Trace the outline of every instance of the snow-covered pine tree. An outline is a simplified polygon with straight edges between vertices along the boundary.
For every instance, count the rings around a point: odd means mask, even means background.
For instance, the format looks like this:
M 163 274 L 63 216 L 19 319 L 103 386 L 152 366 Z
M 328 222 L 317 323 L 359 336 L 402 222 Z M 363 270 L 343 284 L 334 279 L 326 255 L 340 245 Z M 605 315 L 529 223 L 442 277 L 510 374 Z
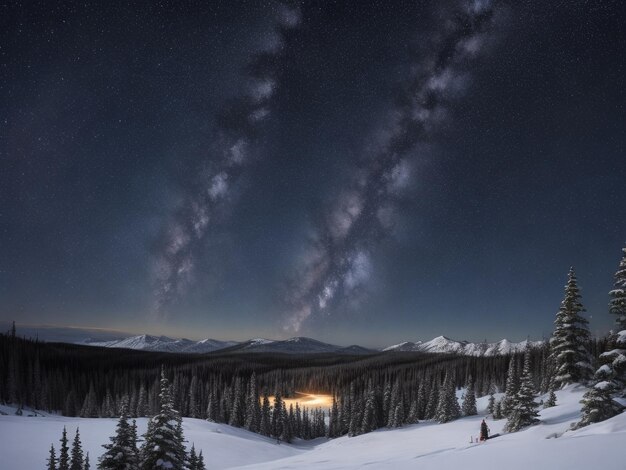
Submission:
M 417 424 L 419 421 L 418 414 L 419 416 L 418 407 L 418 401 L 416 400 L 412 402 L 411 403 L 411 407 L 410 405 L 409 413 L 406 419 L 407 424 Z
M 609 306 L 609 313 L 617 315 L 616 322 L 618 333 L 610 335 L 608 345 L 609 350 L 601 355 L 601 362 L 603 363 L 594 375 L 594 386 L 583 395 L 582 417 L 575 427 L 582 427 L 589 424 L 605 420 L 619 413 L 623 408 L 613 400 L 613 396 L 625 396 L 626 392 L 626 248 L 624 248 L 622 258 L 615 276 L 614 289 L 609 292 L 610 299 Z
M 133 428 L 133 426 L 129 424 L 127 416 L 128 408 L 125 400 L 123 400 L 121 414 L 117 424 L 115 436 L 110 437 L 110 443 L 103 445 L 105 452 L 99 459 L 98 469 L 103 470 L 135 470 L 139 468 L 139 461 L 138 450 L 136 446 L 136 432 Z
M 282 423 L 282 429 L 280 437 L 280 440 L 284 442 L 291 443 L 293 436 L 293 407 L 294 406 L 290 405 L 290 412 L 287 411 L 285 402 L 283 400 L 282 407 L 281 417 Z
M 79 428 L 77 428 L 71 451 L 70 470 L 83 470 L 83 454 L 82 445 L 80 439 Z
M 98 417 L 98 408 L 96 396 L 93 383 L 92 381 L 90 384 L 89 390 L 86 396 L 81 409 L 80 414 L 81 417 Z
M 582 405 L 582 415 L 581 419 L 573 428 L 579 428 L 587 425 L 605 420 L 612 417 L 621 412 L 622 408 L 618 403 L 613 400 L 612 395 L 614 387 L 610 380 L 602 380 L 603 371 L 599 370 L 596 374 L 598 382 L 585 393 L 581 401 Z
M 144 470 L 152 470 L 159 467 L 168 468 L 175 470 L 184 470 L 186 463 L 186 455 L 182 433 L 181 420 L 179 413 L 174 409 L 169 382 L 165 374 L 164 368 L 162 367 L 160 383 L 160 412 L 150 419 L 147 431 L 144 435 L 144 442 L 142 448 L 142 460 L 140 468 Z
M 426 381 L 422 380 L 419 385 L 418 389 L 416 407 L 417 405 L 417 410 L 416 419 L 419 420 L 425 419 L 425 411 L 427 403 L 426 388 L 425 382 Z
M 112 396 L 109 389 L 107 389 L 105 397 L 102 407 L 101 416 L 111 418 L 115 416 L 115 408 Z
M 188 397 L 189 403 L 189 412 L 188 416 L 192 418 L 199 418 L 201 414 L 198 401 L 198 382 L 197 377 L 194 372 L 189 387 Z
M 425 419 L 434 419 L 436 411 L 439 400 L 439 391 L 441 386 L 437 379 L 433 379 L 433 382 L 431 386 L 429 395 L 425 409 L 424 416 Z
M 276 438 L 279 442 L 283 431 L 283 403 L 280 391 L 276 391 L 274 398 L 273 410 L 271 420 L 271 428 L 272 436 Z
M 328 438 L 334 438 L 339 437 L 341 432 L 340 426 L 339 413 L 337 401 L 335 396 L 333 394 L 333 399 L 329 417 Z M 296 409 L 296 417 L 298 414 L 300 409 Z
M 568 279 L 565 289 L 565 295 L 555 319 L 555 329 L 550 340 L 551 358 L 555 366 L 555 386 L 559 388 L 570 383 L 589 381 L 592 373 L 591 358 L 588 349 L 590 338 L 588 327 L 588 321 L 580 314 L 585 311 L 581 301 L 581 296 L 573 266 L 568 273 Z
M 146 389 L 143 383 L 140 386 L 138 395 L 136 411 L 137 417 L 144 417 L 148 416 L 148 397 Z
M 615 318 L 616 332 L 610 336 L 610 345 L 612 349 L 602 354 L 601 357 L 603 362 L 608 368 L 607 372 L 611 378 L 616 392 L 620 397 L 626 397 L 626 247 L 622 249 L 623 255 L 614 277 L 615 279 L 614 288 L 609 293 L 610 298 L 609 307 L 609 312 L 617 317 Z
M 395 403 L 395 409 L 392 422 L 391 427 L 397 428 L 403 425 L 405 420 L 404 401 L 402 397 Z
M 487 410 L 489 415 L 494 416 L 495 408 L 496 404 L 495 401 L 496 401 L 493 393 L 490 393 L 490 395 L 488 401 L 488 405 Z
M 548 408 L 556 406 L 557 402 L 557 400 L 555 392 L 553 388 L 550 388 L 548 397 L 544 403 L 544 408 Z
M 448 371 L 445 376 L 443 385 L 439 394 L 439 399 L 434 419 L 441 423 L 445 423 L 458 418 L 461 412 L 456 395 L 455 384 L 455 380 L 452 372 Z
M 232 411 L 231 411 L 229 423 L 231 426 L 240 427 L 244 426 L 245 422 L 245 402 L 244 389 L 241 376 L 236 376 L 235 382 L 232 403 Z
M 265 436 L 270 436 L 272 431 L 271 424 L 271 408 L 269 398 L 267 394 L 268 393 L 264 393 L 263 398 L 263 402 L 261 410 L 261 414 L 260 433 Z
M 537 409 L 539 405 L 534 399 L 535 392 L 534 391 L 533 379 L 530 366 L 530 348 L 527 346 L 524 359 L 524 365 L 519 388 L 509 414 L 505 429 L 508 432 L 514 432 L 539 421 Z
M 47 470 L 56 470 L 57 466 L 56 467 L 57 462 L 55 450 L 54 446 L 51 443 L 51 446 L 47 460 Z
M 192 443 L 192 446 L 189 454 L 187 470 L 197 470 L 198 466 L 198 457 L 195 450 L 195 444 Z
M 205 462 L 204 461 L 203 452 L 201 449 L 198 455 L 197 466 L 197 470 L 206 470 Z
M 58 470 L 69 470 L 70 459 L 69 452 L 67 433 L 65 426 L 63 429 L 59 454 L 58 463 Z
M 476 401 L 476 397 L 474 387 L 474 382 L 471 375 L 468 375 L 466 383 L 466 388 L 462 405 L 462 412 L 464 416 L 471 416 L 477 414 Z
M 517 364 L 515 356 L 512 356 L 509 363 L 505 388 L 505 394 L 500 403 L 500 411 L 502 415 L 506 417 L 509 413 L 514 405 L 515 397 L 518 391 L 520 385 L 519 376 L 517 369 Z
M 260 414 L 261 414 L 257 384 L 256 374 L 253 372 L 250 380 L 246 406 L 245 428 L 252 432 L 259 432 L 260 420 Z
M 494 409 L 493 415 L 492 415 L 494 420 L 499 420 L 503 418 L 502 409 L 502 403 L 503 399 L 496 401 L 496 403 Z

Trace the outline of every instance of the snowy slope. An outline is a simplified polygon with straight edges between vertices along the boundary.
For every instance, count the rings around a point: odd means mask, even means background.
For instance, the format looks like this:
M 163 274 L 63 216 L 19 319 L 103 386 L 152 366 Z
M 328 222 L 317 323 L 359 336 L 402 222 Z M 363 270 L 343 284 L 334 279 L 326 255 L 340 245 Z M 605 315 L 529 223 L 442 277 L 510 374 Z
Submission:
M 541 412 L 541 423 L 516 433 L 506 434 L 485 443 L 469 443 L 477 435 L 482 416 L 464 418 L 447 424 L 423 423 L 394 430 L 382 430 L 356 437 L 277 445 L 273 440 L 224 425 L 193 419 L 184 419 L 184 431 L 188 444 L 203 450 L 208 468 L 276 469 L 416 469 L 466 470 L 491 468 L 508 470 L 549 469 L 588 470 L 595 467 L 604 470 L 625 470 L 626 413 L 576 431 L 567 431 L 570 423 L 578 420 L 580 413 L 579 401 L 585 389 L 581 387 L 569 387 L 557 392 L 558 406 Z M 57 446 L 62 428 L 66 425 L 70 439 L 79 425 L 85 449 L 89 451 L 93 465 L 102 451 L 101 446 L 114 430 L 116 419 L 66 418 L 57 416 L 37 417 L 0 416 L 0 446 L 1 466 L 7 463 L 12 470 L 42 468 L 51 442 Z M 505 421 L 487 420 L 492 434 L 501 432 Z M 479 412 L 484 413 L 487 401 L 485 396 L 478 401 Z M 147 419 L 138 419 L 139 431 L 144 433 Z M 0 407 L 0 411 L 9 412 L 8 407 Z
M 566 431 L 570 423 L 579 420 L 579 402 L 585 389 L 571 387 L 557 393 L 559 406 L 541 412 L 542 423 L 519 432 L 502 436 L 484 443 L 470 443 L 470 438 L 477 436 L 482 416 L 464 418 L 447 424 L 422 423 L 397 430 L 381 430 L 368 434 L 351 438 L 345 437 L 329 441 L 306 452 L 281 460 L 243 467 L 247 469 L 311 469 L 315 468 L 334 469 L 414 469 L 418 468 L 443 470 L 502 469 L 512 470 L 547 469 L 587 470 L 591 468 L 601 468 L 605 470 L 624 470 L 626 466 L 626 452 L 623 447 L 626 440 L 626 412 L 603 423 L 595 424 L 577 431 Z M 492 434 L 501 433 L 505 421 L 488 421 Z M 487 402 L 484 396 L 478 403 L 483 413 Z
M 473 356 L 492 356 L 509 354 L 515 352 L 522 352 L 529 342 L 525 341 L 517 343 L 513 343 L 505 339 L 494 343 L 472 343 L 465 341 L 458 341 L 450 339 L 444 336 L 440 336 L 426 342 L 405 342 L 384 348 L 383 351 L 402 352 L 410 351 L 434 353 L 452 353 Z M 543 341 L 530 341 L 530 347 L 538 347 L 542 345 Z

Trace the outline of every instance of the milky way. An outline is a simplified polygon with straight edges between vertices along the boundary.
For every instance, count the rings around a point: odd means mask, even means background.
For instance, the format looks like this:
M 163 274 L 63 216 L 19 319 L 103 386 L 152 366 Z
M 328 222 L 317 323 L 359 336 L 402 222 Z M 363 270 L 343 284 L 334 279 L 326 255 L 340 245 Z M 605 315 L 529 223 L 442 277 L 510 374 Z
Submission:
M 260 124 L 270 116 L 273 97 L 280 82 L 285 43 L 283 35 L 286 30 L 296 28 L 301 21 L 299 7 L 282 3 L 273 6 L 276 11 L 275 22 L 271 24 L 266 35 L 259 40 L 260 48 L 250 57 L 246 70 L 246 90 L 220 111 L 217 120 L 219 127 L 215 136 L 216 143 L 211 153 L 211 159 L 198 165 L 198 175 L 193 184 L 186 188 L 183 202 L 168 222 L 158 241 L 157 253 L 153 268 L 155 302 L 153 312 L 162 314 L 167 313 L 167 307 L 179 299 L 188 289 L 193 280 L 194 269 L 199 248 L 210 231 L 211 223 L 228 209 L 231 203 L 231 189 L 255 153 L 254 147 Z
M 326 215 L 311 235 L 311 242 L 302 258 L 286 300 L 290 307 L 284 329 L 298 331 L 304 322 L 316 313 L 329 313 L 340 304 L 357 305 L 365 292 L 365 287 L 373 269 L 371 255 L 378 244 L 392 232 L 396 213 L 395 204 L 411 181 L 412 162 L 419 157 L 418 144 L 427 144 L 431 136 L 446 118 L 450 106 L 462 94 L 468 83 L 471 60 L 481 53 L 492 39 L 491 29 L 496 13 L 489 1 L 473 1 L 459 4 L 457 8 L 439 10 L 440 29 L 433 32 L 425 42 L 418 61 L 413 64 L 411 75 L 402 86 L 402 91 L 389 116 L 389 124 L 375 136 L 375 143 L 367 151 L 359 167 L 354 169 L 354 176 L 335 202 L 326 211 Z

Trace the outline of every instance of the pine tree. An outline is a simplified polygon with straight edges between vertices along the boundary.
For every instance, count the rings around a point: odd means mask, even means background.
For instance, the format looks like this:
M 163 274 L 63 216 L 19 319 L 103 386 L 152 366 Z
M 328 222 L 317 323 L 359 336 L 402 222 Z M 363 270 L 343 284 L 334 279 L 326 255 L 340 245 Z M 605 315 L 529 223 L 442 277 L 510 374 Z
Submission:
M 283 403 L 280 391 L 276 391 L 274 398 L 274 403 L 271 421 L 271 433 L 279 442 L 283 431 Z
M 117 424 L 115 436 L 110 437 L 110 443 L 102 445 L 106 451 L 100 458 L 98 468 L 101 470 L 125 470 L 138 469 L 139 463 L 138 451 L 136 445 L 136 432 L 128 422 L 127 415 L 128 408 L 125 400 L 123 400 L 121 415 Z
M 69 465 L 70 461 L 67 434 L 65 426 L 63 429 L 60 449 L 58 463 L 58 470 L 69 470 Z
M 261 414 L 257 384 L 256 375 L 254 372 L 250 379 L 246 407 L 245 428 L 252 432 L 258 432 L 260 424 L 260 414 Z
M 206 470 L 206 468 L 205 464 L 202 450 L 199 451 L 197 462 L 197 470 Z
M 439 394 L 440 384 L 435 382 L 432 383 L 424 415 L 425 419 L 434 419 L 436 411 L 439 400 Z
M 88 393 L 86 396 L 81 409 L 80 414 L 81 417 L 99 417 L 97 401 L 93 383 L 91 381 Z
M 238 376 L 235 380 L 234 393 L 233 391 L 232 409 L 229 423 L 231 426 L 240 427 L 244 426 L 245 422 L 245 400 L 243 386 L 241 377 Z
M 555 393 L 552 387 L 549 391 L 549 393 L 548 397 L 544 403 L 544 408 L 548 408 L 556 406 L 557 402 L 556 394 Z
M 137 417 L 144 417 L 148 416 L 149 412 L 148 405 L 148 398 L 146 389 L 143 383 L 140 386 L 137 402 L 137 408 L 136 413 Z
M 189 456 L 188 463 L 188 470 L 197 470 L 198 468 L 198 456 L 196 455 L 195 446 L 193 443 L 192 445 Z
M 495 401 L 496 401 L 493 393 L 491 393 L 488 400 L 488 405 L 487 410 L 489 415 L 494 416 L 495 408 Z
M 416 400 L 411 403 L 411 406 L 409 410 L 409 413 L 406 419 L 406 423 L 409 424 L 416 424 L 419 422 L 418 401 Z
M 591 363 L 591 357 L 588 351 L 588 346 L 590 339 L 587 320 L 580 315 L 585 311 L 581 302 L 581 297 L 574 269 L 570 268 L 566 285 L 564 299 L 556 316 L 554 332 L 550 340 L 551 358 L 555 365 L 555 386 L 559 388 L 570 383 L 589 381 L 592 372 Z
M 55 448 L 52 444 L 49 452 L 49 456 L 47 460 L 47 470 L 55 470 L 57 469 L 56 465 L 57 461 L 55 452 Z
M 445 423 L 456 419 L 460 416 L 461 412 L 456 395 L 455 384 L 455 380 L 452 372 L 448 371 L 445 376 L 443 385 L 439 394 L 439 399 L 434 419 L 441 423 Z
M 263 401 L 261 413 L 260 433 L 265 436 L 270 436 L 272 431 L 271 422 L 271 408 L 269 398 L 267 394 L 268 393 L 264 393 L 263 397 Z
M 472 379 L 471 375 L 469 375 L 466 384 L 466 389 L 463 401 L 462 408 L 462 412 L 464 416 L 471 416 L 477 414 L 476 399 L 474 388 L 474 383 Z
M 502 407 L 502 399 L 496 402 L 493 415 L 493 419 L 495 420 L 499 420 L 503 418 Z
M 80 440 L 79 429 L 77 428 L 75 436 L 72 447 L 71 456 L 70 470 L 83 470 L 83 456 L 82 445 Z
M 500 411 L 503 416 L 508 416 L 512 408 L 513 402 L 518 391 L 519 387 L 519 379 L 515 357 L 513 356 L 510 360 L 507 375 L 505 390 L 505 395 L 502 399 L 500 405 Z
M 200 418 L 200 411 L 197 397 L 198 391 L 197 378 L 195 374 L 194 374 L 191 381 L 189 388 L 189 416 L 192 418 Z
M 89 456 L 89 452 L 87 452 L 85 456 L 84 462 L 83 465 L 83 470 L 90 470 L 90 463 Z
M 609 306 L 609 312 L 617 316 L 616 323 L 618 333 L 610 335 L 608 343 L 609 350 L 601 355 L 602 364 L 594 376 L 594 385 L 584 396 L 582 402 L 582 420 L 575 426 L 580 427 L 607 419 L 615 415 L 621 411 L 621 407 L 613 400 L 614 396 L 626 397 L 626 248 L 624 248 L 622 258 L 615 276 L 614 289 L 609 292 L 610 299 Z
M 340 436 L 341 431 L 340 426 L 340 420 L 338 406 L 337 401 L 335 396 L 333 394 L 333 399 L 330 414 L 329 420 L 328 437 L 333 438 Z M 299 411 L 298 408 L 296 411 L 296 417 Z
M 169 381 L 166 377 L 164 368 L 162 367 L 160 385 L 160 412 L 149 420 L 147 431 L 144 435 L 144 443 L 142 447 L 142 457 L 141 470 L 152 470 L 159 466 L 176 470 L 183 470 L 186 462 L 186 455 L 182 433 L 182 421 L 178 412 L 174 408 Z
M 523 370 L 519 389 L 513 402 L 505 428 L 509 432 L 515 432 L 522 428 L 540 421 L 537 418 L 538 414 L 537 409 L 539 404 L 534 401 L 534 391 L 533 380 L 530 367 L 530 349 L 528 346 L 525 353 Z
M 616 316 L 615 323 L 617 332 L 611 336 L 611 345 L 615 348 L 603 354 L 603 360 L 609 367 L 611 371 L 607 371 L 614 384 L 614 388 L 621 397 L 626 397 L 626 247 L 622 249 L 623 255 L 614 278 L 615 278 L 614 289 L 609 292 L 610 299 L 609 306 L 609 312 Z
M 372 431 L 376 429 L 375 408 L 375 393 L 370 380 L 369 388 L 366 399 L 365 404 L 360 433 L 367 433 Z

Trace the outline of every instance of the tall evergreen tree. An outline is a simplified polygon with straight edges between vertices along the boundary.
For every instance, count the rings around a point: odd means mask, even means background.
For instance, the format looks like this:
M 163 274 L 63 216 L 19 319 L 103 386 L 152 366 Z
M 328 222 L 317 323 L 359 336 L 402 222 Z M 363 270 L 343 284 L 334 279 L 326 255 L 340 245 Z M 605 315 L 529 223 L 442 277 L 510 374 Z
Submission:
M 137 402 L 137 406 L 136 413 L 137 417 L 144 417 L 148 416 L 149 412 L 148 395 L 145 387 L 143 383 L 142 383 L 139 390 Z
M 83 466 L 83 470 L 90 470 L 90 465 L 89 452 L 87 452 L 85 456 Z
M 515 432 L 522 428 L 535 423 L 539 421 L 537 409 L 539 405 L 534 399 L 535 394 L 530 364 L 530 349 L 527 347 L 524 360 L 524 365 L 519 389 L 512 404 L 505 428 L 508 432 Z
M 491 393 L 488 400 L 488 405 L 487 410 L 489 415 L 494 416 L 495 408 L 495 401 L 496 401 L 493 393 Z
M 466 388 L 463 400 L 462 408 L 462 412 L 464 416 L 471 416 L 477 414 L 476 397 L 474 387 L 474 382 L 471 375 L 468 375 L 466 384 Z
M 178 412 L 174 408 L 170 385 L 162 367 L 160 383 L 160 412 L 150 419 L 142 448 L 142 462 L 140 468 L 144 470 L 152 470 L 158 467 L 169 468 L 173 470 L 184 470 L 186 463 L 186 455 L 181 425 L 182 421 Z
M 80 440 L 79 429 L 77 428 L 71 451 L 71 455 L 70 470 L 83 470 L 83 454 L 82 445 Z
M 47 461 L 47 470 L 56 470 L 57 468 L 56 464 L 57 462 L 56 456 L 55 449 L 53 445 L 51 445 L 48 458 Z
M 271 421 L 271 433 L 279 442 L 283 433 L 284 416 L 283 407 L 283 403 L 280 391 L 277 390 L 274 399 L 274 403 Z
M 65 426 L 63 429 L 59 454 L 58 465 L 58 470 L 69 470 L 70 460 L 67 433 Z
M 512 408 L 513 403 L 520 386 L 519 377 L 517 369 L 517 363 L 514 355 L 510 360 L 507 375 L 505 390 L 505 394 L 500 403 L 500 411 L 503 416 L 508 416 Z
M 606 381 L 611 383 L 605 384 L 601 387 L 609 393 L 626 398 L 626 248 L 623 248 L 623 256 L 621 260 L 617 271 L 614 276 L 615 280 L 614 287 L 609 293 L 609 312 L 616 316 L 615 321 L 616 331 L 609 336 L 608 347 L 609 350 L 601 355 L 601 359 L 603 364 L 597 372 L 596 382 Z
M 252 432 L 258 432 L 260 424 L 260 416 L 261 412 L 257 384 L 256 374 L 254 372 L 250 378 L 245 414 L 245 425 L 246 429 Z
M 123 400 L 121 415 L 117 424 L 115 436 L 110 437 L 110 443 L 102 445 L 106 450 L 99 460 L 98 469 L 103 470 L 137 470 L 139 467 L 139 461 L 138 450 L 136 446 L 136 438 L 134 434 L 133 426 L 128 423 L 127 414 L 128 410 L 126 400 Z
M 190 470 L 198 470 L 198 468 L 199 460 L 195 450 L 195 446 L 193 443 L 189 454 L 188 465 L 187 469 Z
M 265 436 L 270 436 L 272 432 L 271 421 L 271 408 L 269 398 L 267 394 L 268 393 L 264 393 L 263 397 L 263 401 L 261 413 L 260 433 Z
M 594 376 L 594 385 L 584 395 L 582 401 L 582 416 L 581 421 L 577 423 L 575 427 L 580 427 L 607 419 L 622 411 L 622 407 L 612 399 L 616 396 L 626 396 L 626 248 L 623 248 L 623 255 L 615 275 L 614 289 L 609 292 L 609 313 L 616 315 L 616 328 L 618 332 L 611 334 L 607 345 L 609 350 L 601 355 L 602 364 Z
M 445 376 L 443 385 L 439 395 L 439 399 L 434 419 L 441 423 L 445 423 L 456 419 L 460 416 L 461 412 L 456 395 L 455 380 L 452 372 L 448 371 Z
M 551 358 L 555 365 L 555 385 L 559 388 L 570 383 L 589 381 L 592 372 L 591 357 L 588 351 L 588 346 L 590 342 L 590 336 L 588 328 L 588 322 L 581 314 L 585 311 L 581 301 L 581 297 L 574 269 L 570 268 L 563 301 L 556 316 L 554 332 L 550 340 Z

